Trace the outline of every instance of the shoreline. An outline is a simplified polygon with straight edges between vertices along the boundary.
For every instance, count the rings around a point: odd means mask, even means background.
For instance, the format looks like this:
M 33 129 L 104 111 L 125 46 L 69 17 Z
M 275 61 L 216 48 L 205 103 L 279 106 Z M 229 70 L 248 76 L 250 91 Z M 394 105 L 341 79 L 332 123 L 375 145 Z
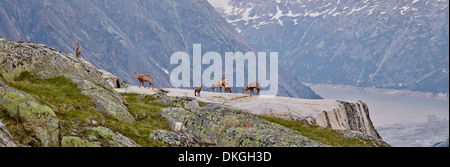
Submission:
M 404 96 L 413 97 L 420 97 L 439 100 L 449 100 L 449 94 L 443 93 L 419 92 L 421 91 L 400 90 L 394 89 L 375 88 L 365 87 L 360 87 L 348 85 L 338 85 L 326 84 L 322 84 L 302 83 L 312 88 L 313 90 L 318 89 L 340 89 L 340 90 L 352 92 L 357 93 L 366 93 L 382 95 Z

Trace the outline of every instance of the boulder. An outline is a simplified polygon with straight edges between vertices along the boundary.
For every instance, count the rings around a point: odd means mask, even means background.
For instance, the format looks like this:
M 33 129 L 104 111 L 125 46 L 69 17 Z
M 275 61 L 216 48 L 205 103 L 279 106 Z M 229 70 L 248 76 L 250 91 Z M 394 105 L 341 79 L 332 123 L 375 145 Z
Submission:
M 148 135 L 152 138 L 156 140 L 164 143 L 168 145 L 168 146 L 181 147 L 201 147 L 205 145 L 199 140 L 199 139 L 194 136 L 187 133 L 183 133 L 170 131 L 164 130 L 157 130 Z
M 100 140 L 98 141 L 102 141 L 101 144 L 101 146 L 108 147 L 140 147 L 137 143 L 130 139 L 117 132 L 112 131 L 112 130 L 105 127 L 97 126 L 99 127 L 88 127 L 87 130 L 91 130 L 90 131 L 97 136 L 94 136 Z
M 96 142 L 90 142 L 86 140 L 80 139 L 82 138 L 71 136 L 64 136 L 62 139 L 61 146 L 64 147 L 102 147 Z
M 97 70 L 102 74 L 102 78 L 106 80 L 112 88 L 126 88 L 130 86 L 124 81 L 112 74 L 111 73 L 104 70 Z
M 81 91 L 81 93 L 90 97 L 94 100 L 95 105 L 96 109 L 97 109 L 107 116 L 113 117 L 122 122 L 130 123 L 134 123 L 135 121 L 134 117 L 128 112 L 126 105 L 130 105 L 126 101 L 121 95 L 114 91 L 110 91 L 103 88 L 85 79 L 73 77 L 68 76 L 77 86 Z
M 41 145 L 47 147 L 54 146 L 58 146 L 59 140 L 58 136 L 59 134 L 58 128 L 59 122 L 55 114 L 51 108 L 36 101 L 33 97 L 26 93 L 22 91 L 11 88 L 7 86 L 2 86 L 4 87 L 0 87 L 0 105 L 6 112 L 10 117 L 15 118 L 20 121 L 26 130 L 31 133 L 40 141 Z
M 17 146 L 12 136 L 6 127 L 3 123 L 1 119 L 0 120 L 0 147 L 17 147 Z

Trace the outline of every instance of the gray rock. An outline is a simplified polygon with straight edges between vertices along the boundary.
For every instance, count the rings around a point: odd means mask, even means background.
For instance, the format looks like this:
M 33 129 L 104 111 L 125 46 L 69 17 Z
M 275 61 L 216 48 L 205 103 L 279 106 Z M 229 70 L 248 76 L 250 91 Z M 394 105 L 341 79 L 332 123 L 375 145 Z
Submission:
M 137 143 L 125 136 L 117 132 L 115 132 L 110 129 L 104 127 L 98 126 L 100 127 L 90 127 L 86 129 L 94 132 L 97 136 L 100 141 L 104 141 L 101 144 L 102 146 L 107 147 L 140 147 Z
M 170 146 L 181 147 L 200 147 L 204 146 L 204 145 L 199 139 L 192 135 L 186 133 L 182 133 L 164 130 L 156 130 L 150 134 L 150 137 L 156 140 L 164 143 Z
M 18 119 L 22 124 L 26 130 L 34 135 L 40 142 L 41 146 L 59 146 L 59 137 L 58 139 L 59 132 L 58 127 L 59 121 L 55 114 L 51 108 L 36 101 L 33 97 L 26 93 L 22 91 L 6 86 L 0 88 L 0 105 L 6 112 L 9 116 Z
M 107 116 L 111 116 L 122 122 L 130 123 L 134 123 L 135 121 L 134 117 L 128 112 L 127 108 L 124 103 L 126 102 L 124 98 L 117 93 L 113 91 L 109 91 L 85 79 L 73 77 L 68 76 L 72 81 L 78 85 L 78 89 L 80 89 L 82 94 L 84 94 L 90 97 L 94 100 L 95 106 L 96 108 Z
M 326 146 L 326 145 L 310 139 L 301 135 L 295 131 L 277 124 L 272 123 L 254 115 L 249 114 L 239 109 L 219 104 L 208 104 L 208 105 L 197 110 L 193 111 L 186 110 L 182 108 L 168 108 L 162 109 L 162 115 L 168 119 L 171 126 L 174 130 L 177 122 L 182 123 L 181 132 L 190 134 L 198 138 L 202 143 L 212 143 L 218 146 L 235 147 L 276 147 L 280 146 L 285 147 L 289 146 L 308 147 Z
M 61 146 L 64 147 L 102 147 L 98 144 L 100 143 L 93 142 L 90 142 L 82 139 L 78 137 L 68 136 L 64 136 L 62 139 Z
M 12 136 L 6 127 L 3 123 L 1 119 L 0 120 L 0 147 L 17 147 L 17 146 L 14 141 Z

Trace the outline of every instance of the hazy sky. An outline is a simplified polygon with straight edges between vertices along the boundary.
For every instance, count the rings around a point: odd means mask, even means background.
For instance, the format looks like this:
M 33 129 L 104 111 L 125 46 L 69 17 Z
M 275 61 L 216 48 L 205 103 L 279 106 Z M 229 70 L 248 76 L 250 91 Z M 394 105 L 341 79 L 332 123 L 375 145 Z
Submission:
M 228 2 L 230 0 L 208 0 L 208 1 L 212 6 L 216 7 L 220 7 L 225 6 Z

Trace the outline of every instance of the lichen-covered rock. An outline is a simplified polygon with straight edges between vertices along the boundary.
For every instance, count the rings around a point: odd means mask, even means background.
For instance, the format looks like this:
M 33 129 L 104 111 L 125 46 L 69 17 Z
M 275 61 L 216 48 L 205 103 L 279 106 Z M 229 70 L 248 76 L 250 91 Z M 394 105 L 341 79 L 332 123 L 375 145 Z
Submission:
M 5 81 L 13 80 L 15 77 L 19 76 L 21 72 L 28 71 L 35 77 L 40 78 L 50 78 L 59 76 L 63 76 L 70 79 L 77 84 L 82 93 L 92 98 L 96 103 L 96 108 L 98 109 L 106 115 L 110 115 L 123 122 L 132 123 L 134 120 L 127 111 L 126 105 L 129 105 L 120 95 L 112 90 L 113 88 L 107 80 L 102 77 L 103 73 L 99 71 L 88 62 L 81 58 L 76 58 L 72 55 L 67 54 L 50 47 L 41 44 L 29 43 L 20 43 L 4 40 L 0 40 L 0 47 L 6 53 L 1 55 L 0 56 L 0 74 Z
M 101 85 L 106 88 L 111 88 L 107 81 L 102 78 L 102 74 L 88 62 L 81 58 L 75 58 L 75 56 L 64 53 L 54 48 L 45 45 L 33 43 L 19 43 L 12 41 L 2 40 L 0 43 L 0 47 L 6 54 L 0 56 L 0 66 L 1 70 L 0 73 L 5 80 L 11 80 L 20 75 L 21 72 L 26 71 L 30 72 L 34 76 L 40 78 L 50 78 L 65 75 L 88 79 L 90 81 L 98 85 Z
M 0 147 L 17 147 L 16 143 L 14 142 L 13 138 L 10 133 L 6 127 L 3 123 L 1 119 L 0 120 Z
M 68 76 L 72 81 L 77 84 L 78 89 L 80 89 L 82 94 L 86 95 L 90 97 L 94 100 L 95 106 L 96 108 L 107 116 L 111 116 L 122 122 L 130 123 L 134 123 L 135 121 L 134 117 L 129 113 L 125 104 L 127 104 L 125 99 L 117 93 L 113 91 L 109 91 L 85 79 L 73 77 Z
M 34 101 L 34 98 L 30 95 L 22 91 L 6 86 L 2 86 L 1 88 L 0 86 L 0 104 L 11 117 L 19 118 L 18 108 L 19 104 L 20 104 L 27 101 Z
M 208 104 L 207 106 L 192 110 L 186 110 L 182 108 L 168 108 L 162 109 L 162 115 L 168 119 L 171 127 L 172 128 L 176 127 L 175 123 L 181 123 L 182 125 L 181 132 L 191 134 L 196 137 L 202 142 L 207 143 L 212 143 L 218 146 L 235 147 L 284 147 L 289 146 L 308 147 L 327 146 L 323 144 L 303 136 L 295 131 L 277 124 L 267 121 L 257 116 L 249 114 L 239 109 L 219 104 Z
M 192 135 L 186 133 L 182 133 L 164 130 L 156 130 L 150 134 L 150 137 L 156 140 L 164 143 L 168 145 L 168 146 L 181 147 L 201 147 L 205 145 L 203 143 L 199 141 L 199 139 Z
M 40 142 L 42 146 L 46 147 L 55 146 L 59 146 L 59 137 L 58 139 L 59 132 L 58 128 L 59 122 L 55 114 L 51 108 L 38 102 L 32 97 L 26 93 L 7 86 L 2 86 L 4 87 L 0 87 L 0 105 L 10 116 L 19 120 L 27 131 L 32 133 Z
M 108 147 L 140 147 L 137 143 L 130 139 L 117 132 L 115 132 L 107 128 L 99 126 L 100 127 L 90 127 L 86 129 L 89 130 L 95 134 L 99 140 L 104 142 L 101 142 L 101 146 Z
M 154 102 L 157 102 L 168 105 L 170 107 L 182 107 L 188 109 L 194 109 L 199 107 L 198 101 L 194 98 L 188 97 L 176 97 L 163 95 L 160 93 L 156 93 L 158 94 L 152 95 L 154 96 L 161 99 L 159 99 Z
M 84 140 L 78 137 L 70 136 L 64 136 L 62 139 L 61 146 L 64 147 L 102 147 L 98 144 L 100 143 L 93 142 L 90 142 L 86 140 Z
M 97 70 L 102 74 L 102 78 L 103 78 L 108 82 L 111 87 L 116 88 L 126 88 L 130 86 L 127 83 L 116 76 L 104 70 Z
M 20 103 L 18 107 L 19 116 L 25 129 L 33 133 L 40 141 L 42 146 L 48 147 L 49 146 L 58 146 L 59 141 L 58 134 L 59 136 L 58 125 L 59 121 L 56 116 L 56 115 L 50 107 L 41 104 L 35 101 L 26 101 L 28 102 Z

